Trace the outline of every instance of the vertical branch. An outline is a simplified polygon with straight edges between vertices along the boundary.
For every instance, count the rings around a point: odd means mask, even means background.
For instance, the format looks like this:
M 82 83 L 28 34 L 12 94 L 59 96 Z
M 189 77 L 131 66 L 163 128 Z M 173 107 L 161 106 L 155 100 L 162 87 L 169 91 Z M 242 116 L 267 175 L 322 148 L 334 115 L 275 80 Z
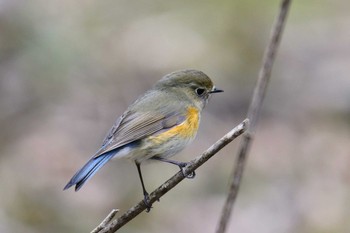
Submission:
M 248 119 L 250 120 L 250 124 L 246 133 L 243 137 L 239 150 L 237 159 L 235 164 L 233 176 L 230 182 L 229 192 L 224 206 L 222 210 L 221 217 L 217 228 L 216 233 L 224 233 L 226 230 L 239 189 L 247 157 L 253 138 L 255 132 L 261 109 L 271 74 L 272 66 L 276 56 L 276 54 L 281 37 L 291 0 L 282 0 L 279 13 L 273 26 L 269 43 L 265 51 L 262 63 L 262 66 L 259 73 L 258 79 L 248 111 Z

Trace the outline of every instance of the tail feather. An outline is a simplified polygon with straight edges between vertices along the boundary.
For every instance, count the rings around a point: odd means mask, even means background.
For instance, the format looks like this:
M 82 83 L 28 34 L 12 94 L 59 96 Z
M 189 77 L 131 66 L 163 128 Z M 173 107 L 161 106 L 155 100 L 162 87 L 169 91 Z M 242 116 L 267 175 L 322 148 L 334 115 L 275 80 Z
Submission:
M 111 151 L 94 158 L 91 158 L 71 179 L 64 188 L 64 190 L 68 189 L 72 186 L 75 185 L 75 191 L 78 191 L 88 179 L 89 179 L 104 165 L 116 154 L 116 151 Z

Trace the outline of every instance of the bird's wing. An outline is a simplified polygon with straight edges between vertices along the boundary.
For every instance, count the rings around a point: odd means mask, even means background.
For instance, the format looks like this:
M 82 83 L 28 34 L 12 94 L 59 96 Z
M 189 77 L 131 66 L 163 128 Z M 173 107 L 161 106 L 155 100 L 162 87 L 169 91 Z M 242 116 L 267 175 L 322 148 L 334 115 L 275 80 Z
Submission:
M 113 126 L 105 139 L 101 148 L 95 155 L 94 157 L 98 157 L 100 155 L 130 143 L 146 137 L 150 135 L 153 135 L 162 130 L 168 129 L 177 125 L 181 124 L 185 119 L 185 113 L 182 113 L 173 109 L 170 113 L 161 113 L 156 111 L 148 112 L 130 112 L 128 111 L 121 116 L 114 126 Z

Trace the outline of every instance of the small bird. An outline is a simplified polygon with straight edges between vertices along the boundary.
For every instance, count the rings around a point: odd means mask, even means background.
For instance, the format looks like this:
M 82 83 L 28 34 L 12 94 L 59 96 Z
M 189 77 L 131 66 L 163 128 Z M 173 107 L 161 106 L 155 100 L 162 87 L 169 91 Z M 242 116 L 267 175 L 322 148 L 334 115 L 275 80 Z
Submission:
M 147 160 L 156 160 L 178 165 L 181 170 L 188 164 L 168 159 L 182 150 L 195 138 L 198 129 L 201 116 L 201 112 L 207 103 L 211 94 L 224 91 L 216 88 L 210 78 L 202 72 L 197 70 L 182 70 L 168 74 L 158 81 L 153 87 L 140 97 L 132 104 L 128 108 L 116 122 L 110 130 L 103 142 L 101 147 L 83 167 L 79 170 L 74 175 L 64 188 L 64 191 L 74 185 L 77 192 L 84 184 L 88 180 L 104 165 L 113 158 L 119 159 L 120 158 L 133 160 L 136 165 L 141 183 L 144 197 L 144 201 L 149 212 L 151 207 L 148 193 L 145 187 L 140 167 L 141 163 Z M 192 178 L 196 175 L 192 173 L 188 178 Z

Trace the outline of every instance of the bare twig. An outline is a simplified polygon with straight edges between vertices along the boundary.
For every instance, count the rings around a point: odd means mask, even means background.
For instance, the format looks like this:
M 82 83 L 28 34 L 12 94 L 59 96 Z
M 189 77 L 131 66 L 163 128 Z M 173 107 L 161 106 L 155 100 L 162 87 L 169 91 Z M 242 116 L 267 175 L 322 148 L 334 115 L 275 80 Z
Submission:
M 270 79 L 272 67 L 285 23 L 286 18 L 291 0 L 282 0 L 278 17 L 277 17 L 271 33 L 271 37 L 268 46 L 265 51 L 261 69 L 260 70 L 257 82 L 248 112 L 248 119 L 250 120 L 250 124 L 248 128 L 247 133 L 243 135 L 234 169 L 233 177 L 230 183 L 229 192 L 224 207 L 223 207 L 221 216 L 216 233 L 224 233 L 226 230 L 232 210 L 234 202 L 235 202 L 240 185 L 247 157 L 253 138 L 259 116 L 269 80 Z
M 241 123 L 229 132 L 199 156 L 192 161 L 184 168 L 183 173 L 181 171 L 177 173 L 169 179 L 149 195 L 150 200 L 148 201 L 152 204 L 174 187 L 185 178 L 185 176 L 189 175 L 208 160 L 220 150 L 240 135 L 247 129 L 249 121 L 246 119 Z M 124 214 L 117 219 L 111 222 L 105 226 L 98 232 L 104 233 L 108 233 L 115 232 L 147 208 L 143 200 L 137 204 L 124 213 Z
M 117 213 L 118 211 L 119 213 L 119 209 L 112 209 L 112 210 L 107 216 L 95 229 L 90 232 L 93 233 L 98 233 L 103 229 L 105 228 L 108 223 L 110 223 Z

